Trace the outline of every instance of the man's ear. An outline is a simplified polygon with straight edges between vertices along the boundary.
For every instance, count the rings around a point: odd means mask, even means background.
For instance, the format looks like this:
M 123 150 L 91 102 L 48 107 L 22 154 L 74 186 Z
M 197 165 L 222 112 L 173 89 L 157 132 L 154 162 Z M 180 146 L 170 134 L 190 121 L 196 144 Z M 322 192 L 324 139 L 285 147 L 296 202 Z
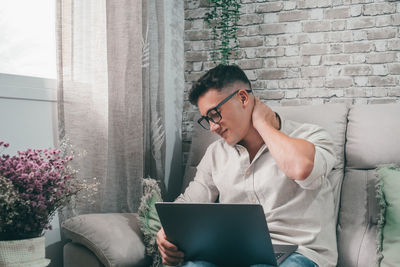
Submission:
M 239 94 L 239 98 L 241 103 L 243 104 L 241 105 L 248 105 L 249 101 L 250 101 L 250 97 L 248 92 L 245 90 L 240 90 L 238 94 Z

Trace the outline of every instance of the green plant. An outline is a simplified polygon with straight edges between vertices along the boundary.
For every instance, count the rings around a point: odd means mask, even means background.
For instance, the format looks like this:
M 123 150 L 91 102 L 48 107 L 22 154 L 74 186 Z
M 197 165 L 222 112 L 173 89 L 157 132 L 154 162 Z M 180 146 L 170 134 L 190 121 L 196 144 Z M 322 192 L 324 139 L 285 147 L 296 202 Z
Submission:
M 213 43 L 212 59 L 215 64 L 218 60 L 222 64 L 228 64 L 232 54 L 234 51 L 234 60 L 237 60 L 237 49 L 239 46 L 237 37 L 238 21 L 240 17 L 240 0 L 208 0 L 209 6 L 209 11 L 205 15 L 205 20 L 210 28 L 212 29 Z

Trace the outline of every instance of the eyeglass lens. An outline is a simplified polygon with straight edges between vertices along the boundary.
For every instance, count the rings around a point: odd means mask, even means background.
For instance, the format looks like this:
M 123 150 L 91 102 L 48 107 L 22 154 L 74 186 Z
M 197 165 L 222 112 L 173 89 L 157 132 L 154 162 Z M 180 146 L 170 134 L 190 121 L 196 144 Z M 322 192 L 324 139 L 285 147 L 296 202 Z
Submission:
M 217 123 L 221 120 L 221 116 L 219 112 L 215 110 L 210 110 L 207 115 L 207 118 L 209 119 L 202 119 L 200 123 L 202 127 L 208 130 L 210 127 L 209 121 L 214 122 L 212 123 Z

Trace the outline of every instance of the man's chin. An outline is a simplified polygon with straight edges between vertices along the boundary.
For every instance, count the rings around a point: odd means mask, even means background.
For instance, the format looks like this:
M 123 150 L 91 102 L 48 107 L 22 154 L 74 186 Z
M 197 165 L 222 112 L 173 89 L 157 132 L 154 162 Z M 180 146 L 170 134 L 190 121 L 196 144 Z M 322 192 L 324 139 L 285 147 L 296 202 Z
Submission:
M 237 141 L 231 136 L 225 132 L 225 133 L 221 135 L 219 134 L 220 137 L 224 139 L 224 140 L 228 145 L 233 146 L 237 144 L 239 142 Z
M 234 140 L 228 138 L 224 138 L 225 142 L 230 146 L 232 146 L 232 147 L 238 143 L 239 142 L 237 142 Z

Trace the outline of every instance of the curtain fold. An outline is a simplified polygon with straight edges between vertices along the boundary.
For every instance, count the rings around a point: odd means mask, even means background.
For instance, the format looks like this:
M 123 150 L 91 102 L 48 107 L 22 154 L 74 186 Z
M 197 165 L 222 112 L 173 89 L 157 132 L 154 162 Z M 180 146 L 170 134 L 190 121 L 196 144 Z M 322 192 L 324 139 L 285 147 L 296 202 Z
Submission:
M 145 173 L 146 177 L 155 177 L 160 178 L 164 176 L 165 164 L 165 142 L 164 89 L 165 88 L 164 81 L 164 30 L 163 1 L 143 1 L 143 39 L 143 45 L 148 53 L 146 58 L 143 58 L 142 66 L 143 70 L 143 85 L 145 109 L 144 113 L 148 115 L 145 118 L 145 128 L 147 132 L 152 134 L 144 136 L 146 153 L 145 164 Z
M 108 93 L 108 81 L 106 32 L 105 1 L 99 0 L 78 1 L 70 0 L 59 0 L 57 4 L 57 48 L 58 70 L 58 109 L 59 139 L 67 136 L 76 151 L 86 151 L 86 156 L 73 160 L 74 166 L 78 171 L 81 177 L 88 178 L 96 177 L 101 183 L 100 191 L 103 187 L 103 183 L 106 179 L 108 146 Z M 101 194 L 96 196 L 94 207 L 80 203 L 65 216 L 74 215 L 75 209 L 79 213 L 97 212 L 101 210 Z
M 65 218 L 76 214 L 96 212 L 136 212 L 141 195 L 141 177 L 151 177 L 160 181 L 163 188 L 165 172 L 166 137 L 165 128 L 165 68 L 164 55 L 165 51 L 164 36 L 165 29 L 164 16 L 165 9 L 163 1 L 97 0 L 58 0 L 57 5 L 57 44 L 58 66 L 58 108 L 59 138 L 67 136 L 76 150 L 86 150 L 86 156 L 73 162 L 83 178 L 96 177 L 100 183 L 100 193 L 95 197 L 95 206 L 82 203 L 64 213 Z M 174 89 L 183 93 L 183 87 Z
M 144 120 L 143 105 L 141 56 L 142 52 L 142 19 L 141 15 L 142 11 L 141 1 L 106 1 L 107 35 L 108 113 L 108 136 L 107 171 L 104 183 L 104 195 L 102 201 L 102 211 L 109 212 L 129 212 L 136 211 L 141 193 L 140 179 L 144 174 L 144 148 L 143 143 L 144 129 L 143 124 Z

